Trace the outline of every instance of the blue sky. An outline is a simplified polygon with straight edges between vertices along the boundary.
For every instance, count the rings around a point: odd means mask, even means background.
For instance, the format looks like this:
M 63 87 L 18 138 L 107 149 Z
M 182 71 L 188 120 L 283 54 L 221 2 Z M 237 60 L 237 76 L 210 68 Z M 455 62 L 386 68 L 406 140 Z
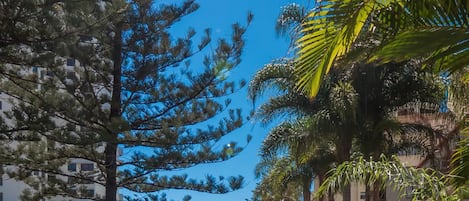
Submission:
M 231 32 L 231 23 L 236 22 L 245 23 L 246 15 L 249 10 L 254 14 L 254 19 L 247 31 L 246 36 L 246 44 L 244 53 L 242 57 L 242 63 L 234 70 L 230 73 L 230 77 L 235 78 L 240 77 L 249 81 L 257 70 L 267 63 L 275 59 L 287 56 L 289 43 L 287 39 L 277 36 L 274 29 L 276 20 L 282 6 L 295 2 L 306 4 L 308 0 L 298 1 L 276 0 L 204 0 L 198 1 L 201 6 L 199 10 L 183 19 L 180 25 L 184 25 L 195 26 L 196 29 L 200 30 L 206 27 L 211 28 L 214 36 L 229 37 Z M 185 171 L 191 176 L 203 176 L 207 174 L 220 175 L 228 176 L 242 174 L 245 178 L 245 185 L 243 189 L 226 194 L 216 195 L 204 193 L 178 191 L 172 190 L 167 192 L 169 198 L 177 199 L 188 193 L 192 196 L 192 201 L 243 201 L 247 198 L 251 198 L 253 189 L 255 188 L 256 182 L 253 171 L 258 159 L 258 150 L 261 143 L 268 131 L 268 129 L 252 122 L 250 122 L 241 129 L 227 136 L 227 141 L 232 139 L 237 140 L 243 145 L 246 134 L 251 134 L 253 139 L 243 152 L 237 156 L 227 161 L 221 163 L 202 165 L 197 166 Z M 233 100 L 233 105 L 242 108 L 245 115 L 252 109 L 252 104 L 247 98 L 246 90 L 239 91 Z
M 246 15 L 250 10 L 254 15 L 254 19 L 248 29 L 245 37 L 246 44 L 241 64 L 229 74 L 232 79 L 243 78 L 249 81 L 257 70 L 270 61 L 287 56 L 289 43 L 287 39 L 277 36 L 274 28 L 276 19 L 282 6 L 295 2 L 305 5 L 308 0 L 231 0 L 203 0 L 198 1 L 201 6 L 199 10 L 189 16 L 186 17 L 176 26 L 185 27 L 191 26 L 200 32 L 205 28 L 212 28 L 213 38 L 220 37 L 229 37 L 231 33 L 231 23 L 238 22 L 245 25 Z M 245 178 L 245 186 L 240 190 L 224 194 L 211 194 L 188 191 L 172 190 L 166 192 L 169 199 L 180 200 L 183 196 L 188 194 L 192 196 L 192 201 L 243 201 L 247 198 L 251 198 L 253 189 L 255 188 L 256 182 L 253 171 L 258 159 L 258 151 L 260 144 L 268 131 L 268 127 L 264 127 L 253 122 L 249 122 L 244 127 L 229 135 L 223 140 L 227 142 L 232 140 L 239 141 L 241 145 L 245 144 L 246 135 L 250 134 L 254 137 L 241 154 L 227 161 L 220 163 L 199 165 L 189 169 L 180 172 L 188 173 L 190 177 L 202 178 L 207 174 L 228 176 L 243 175 Z M 242 108 L 243 114 L 247 115 L 252 108 L 252 103 L 248 100 L 246 92 L 246 87 L 233 96 L 233 106 Z

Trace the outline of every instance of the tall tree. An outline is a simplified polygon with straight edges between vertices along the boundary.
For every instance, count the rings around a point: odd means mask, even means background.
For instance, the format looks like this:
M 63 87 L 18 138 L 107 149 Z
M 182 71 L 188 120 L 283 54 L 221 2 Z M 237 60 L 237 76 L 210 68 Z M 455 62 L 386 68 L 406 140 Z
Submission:
M 188 175 L 160 176 L 159 171 L 181 169 L 204 163 L 218 162 L 229 158 L 242 149 L 234 146 L 220 150 L 212 150 L 213 144 L 243 124 L 240 110 L 231 108 L 229 99 L 224 98 L 244 85 L 244 81 L 236 82 L 227 80 L 223 73 L 232 69 L 239 64 L 244 42 L 242 38 L 246 28 L 234 23 L 231 40 L 218 39 L 212 53 L 203 49 L 211 44 L 210 31 L 206 29 L 200 36 L 191 28 L 183 38 L 173 38 L 169 29 L 187 15 L 196 11 L 199 5 L 192 0 L 183 1 L 178 4 L 165 4 L 149 0 L 137 1 L 93 1 L 94 11 L 115 12 L 113 16 L 96 27 L 80 31 L 75 39 L 63 44 L 63 50 L 58 50 L 48 61 L 41 60 L 33 70 L 31 66 L 6 65 L 8 73 L 2 73 L 1 90 L 10 97 L 11 110 L 4 112 L 1 136 L 11 143 L 2 143 L 0 151 L 0 163 L 18 168 L 8 172 L 10 176 L 29 184 L 36 190 L 24 196 L 24 200 L 36 200 L 46 197 L 60 196 L 78 198 L 91 198 L 83 188 L 74 189 L 73 184 L 89 182 L 106 187 L 104 201 L 115 201 L 118 187 L 141 193 L 152 193 L 167 189 L 185 189 L 213 193 L 223 193 L 240 188 L 244 179 L 240 176 L 217 180 L 212 175 L 203 180 L 188 179 Z M 93 171 L 67 172 L 62 169 L 71 158 L 82 159 L 93 162 L 96 166 Z M 48 181 L 47 185 L 34 185 L 43 182 L 43 178 L 29 178 L 32 171 L 36 171 L 60 178 Z M 65 13 L 77 6 L 67 1 L 50 1 Z M 197 56 L 203 57 L 203 65 L 193 67 L 190 61 Z M 82 23 L 88 22 L 63 18 L 65 24 Z M 22 4 L 12 4 L 14 10 L 23 11 Z M 200 43 L 193 48 L 194 36 L 200 37 Z M 158 196 L 148 194 L 148 198 L 158 201 Z M 118 155 L 119 149 L 123 149 L 125 153 L 122 157 Z M 18 64 L 6 59 L 3 64 Z M 213 118 L 219 119 L 218 123 L 207 122 Z M 82 11 L 82 15 L 93 15 L 93 13 Z M 26 54 L 20 54 L 17 58 L 25 58 Z M 37 12 L 50 12 L 46 8 Z M 248 24 L 253 17 L 248 14 Z M 11 33 L 18 30 L 13 27 Z M 31 27 L 38 28 L 35 23 Z M 204 129 L 197 125 L 204 125 Z
M 282 60 L 264 66 L 254 77 L 251 81 L 249 91 L 250 97 L 254 100 L 258 99 L 260 95 L 269 91 L 273 91 L 278 92 L 278 95 L 270 99 L 258 108 L 255 114 L 256 118 L 260 119 L 263 123 L 267 123 L 278 117 L 286 117 L 294 122 L 290 123 L 286 122 L 271 132 L 265 141 L 263 146 L 265 147 L 261 153 L 266 153 L 266 157 L 278 154 L 281 156 L 287 154 L 294 163 L 292 171 L 299 173 L 297 179 L 301 179 L 298 183 L 304 183 L 303 195 L 309 199 L 308 194 L 312 176 L 322 177 L 325 170 L 335 159 L 345 161 L 349 156 L 352 142 L 353 134 L 345 131 L 352 131 L 352 119 L 347 111 L 355 111 L 350 109 L 351 104 L 347 104 L 351 100 L 346 98 L 340 99 L 343 95 L 348 97 L 350 91 L 343 91 L 337 83 L 337 77 L 331 76 L 330 82 L 330 87 L 324 89 L 320 96 L 316 99 L 312 101 L 306 95 L 295 90 L 295 84 L 293 74 L 290 73 L 295 63 L 291 60 Z M 330 95 L 332 88 L 336 89 L 336 97 L 341 100 L 330 101 Z M 334 103 L 344 103 L 343 107 L 332 107 Z M 285 153 L 276 152 L 276 150 L 284 150 L 290 150 Z M 324 146 L 324 142 L 331 143 L 331 146 Z M 331 156 L 323 158 L 323 154 Z M 320 154 L 321 150 L 327 153 Z M 276 178 L 281 177 L 281 175 L 277 175 Z M 281 178 L 276 181 L 282 181 Z
M 295 76 L 290 73 L 294 66 L 294 62 L 290 60 L 265 65 L 254 77 L 250 84 L 250 96 L 256 99 L 261 95 L 271 90 L 279 94 L 260 106 L 255 115 L 266 123 L 275 118 L 288 114 L 288 118 L 305 117 L 310 118 L 308 129 L 303 126 L 303 131 L 287 132 L 289 128 L 274 132 L 275 136 L 268 136 L 265 142 L 270 142 L 270 146 L 264 150 L 275 150 L 273 145 L 289 147 L 294 150 L 295 143 L 301 144 L 303 148 L 286 153 L 313 157 L 320 157 L 307 149 L 309 143 L 325 143 L 318 139 L 328 136 L 332 136 L 334 151 L 339 162 L 349 161 L 352 151 L 359 151 L 367 156 L 372 156 L 376 158 L 382 153 L 392 154 L 412 146 L 424 150 L 430 149 L 426 143 L 428 139 L 433 139 L 434 131 L 424 125 L 405 123 L 401 123 L 394 119 L 392 111 L 411 103 L 418 101 L 435 104 L 439 102 L 441 96 L 439 85 L 435 83 L 432 75 L 418 69 L 418 63 L 412 62 L 392 63 L 378 66 L 363 64 L 357 64 L 352 68 L 340 73 L 337 69 L 330 75 L 328 75 L 323 87 L 314 100 L 310 100 L 307 95 L 295 90 Z M 355 150 L 352 142 L 357 142 Z M 309 162 L 306 166 L 313 167 Z M 316 168 L 315 174 L 320 175 Z M 267 180 L 273 177 L 268 175 Z M 281 178 L 277 181 L 286 181 Z M 305 134 L 311 136 L 305 138 Z

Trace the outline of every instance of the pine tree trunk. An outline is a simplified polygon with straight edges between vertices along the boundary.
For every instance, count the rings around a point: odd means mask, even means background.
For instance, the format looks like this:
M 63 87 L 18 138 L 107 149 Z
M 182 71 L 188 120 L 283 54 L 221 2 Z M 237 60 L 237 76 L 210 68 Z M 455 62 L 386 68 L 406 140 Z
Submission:
M 114 64 L 113 69 L 113 84 L 111 104 L 110 119 L 111 121 L 116 118 L 121 118 L 121 94 L 122 84 L 121 79 L 122 75 L 122 71 L 121 67 L 122 63 L 122 23 L 116 23 L 115 37 L 113 40 L 113 50 L 112 55 Z M 105 201 L 117 201 L 117 191 L 118 187 L 117 182 L 117 139 L 118 133 L 111 131 L 109 131 L 105 151 L 105 161 L 106 183 L 105 189 L 106 195 Z
M 106 170 L 106 185 L 105 189 L 106 197 L 105 201 L 116 201 L 117 199 L 117 180 L 116 178 L 117 174 L 116 153 L 117 149 L 117 145 L 114 143 L 109 143 L 106 145 L 105 152 L 105 160 L 106 166 L 105 164 Z

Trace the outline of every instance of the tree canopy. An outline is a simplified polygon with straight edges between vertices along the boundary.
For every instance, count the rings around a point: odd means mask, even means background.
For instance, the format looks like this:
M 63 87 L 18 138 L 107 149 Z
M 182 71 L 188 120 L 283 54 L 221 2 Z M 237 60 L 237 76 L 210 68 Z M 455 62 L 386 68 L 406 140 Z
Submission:
M 135 1 L 9 1 L 1 4 L 0 17 L 2 29 L 0 44 L 2 70 L 0 88 L 11 106 L 2 116 L 0 136 L 4 142 L 0 147 L 0 163 L 4 165 L 9 176 L 27 183 L 31 190 L 23 195 L 23 200 L 37 200 L 56 196 L 115 201 L 118 189 L 122 188 L 139 193 L 149 193 L 147 199 L 155 200 L 164 199 L 151 193 L 167 189 L 185 189 L 213 193 L 224 193 L 241 188 L 243 184 L 243 176 L 226 177 L 209 176 L 201 180 L 191 178 L 187 175 L 160 175 L 160 171 L 177 170 L 203 163 L 219 162 L 228 159 L 243 149 L 235 143 L 218 150 L 212 148 L 220 139 L 243 125 L 243 117 L 240 110 L 232 106 L 228 97 L 245 84 L 243 80 L 226 80 L 220 73 L 231 70 L 239 64 L 244 45 L 245 25 L 233 24 L 233 32 L 229 39 L 211 39 L 209 28 L 199 33 L 189 27 L 185 36 L 175 38 L 169 28 L 198 9 L 199 5 L 193 0 L 187 0 L 176 3 L 159 3 L 149 0 Z M 65 171 L 64 167 L 75 159 L 83 159 L 95 165 L 90 171 Z M 88 195 L 83 183 L 92 183 L 106 188 L 105 195 Z M 203 58 L 201 64 L 190 63 L 197 57 Z M 32 172 L 39 172 L 43 177 L 31 177 Z M 248 14 L 246 26 L 251 21 L 252 15 Z M 209 44 L 214 51 L 205 50 Z

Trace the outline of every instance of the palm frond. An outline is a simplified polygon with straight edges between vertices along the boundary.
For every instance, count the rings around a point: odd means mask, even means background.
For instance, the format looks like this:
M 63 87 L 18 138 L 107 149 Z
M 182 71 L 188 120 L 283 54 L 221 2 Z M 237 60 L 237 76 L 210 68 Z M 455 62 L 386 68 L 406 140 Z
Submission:
M 295 128 L 292 124 L 288 122 L 285 122 L 273 128 L 266 137 L 262 143 L 260 150 L 261 157 L 262 156 L 268 156 L 272 155 L 277 156 L 275 155 L 280 155 L 283 153 L 279 153 L 279 151 L 284 153 L 288 152 L 290 144 L 290 143 L 294 137 L 295 139 L 298 134 L 298 128 Z
M 306 8 L 299 5 L 299 4 L 292 3 L 282 7 L 281 10 L 280 14 L 277 19 L 277 21 L 275 27 L 277 34 L 284 36 L 289 36 L 293 39 L 297 38 L 301 25 L 306 18 L 306 14 L 307 14 Z
M 311 111 L 316 109 L 307 97 L 298 94 L 292 93 L 270 98 L 267 103 L 262 104 L 257 111 L 254 116 L 255 119 L 261 119 L 262 124 L 266 124 L 279 117 L 288 117 L 293 118 L 304 115 L 307 111 Z
M 353 122 L 356 121 L 356 113 L 358 106 L 358 94 L 350 82 L 338 82 L 331 90 L 329 97 L 330 101 L 334 103 L 331 108 L 345 121 L 349 121 Z
M 302 30 L 303 36 L 297 40 L 298 48 L 298 57 L 295 69 L 296 74 L 299 75 L 298 84 L 298 88 L 306 92 L 309 96 L 313 97 L 317 95 L 323 76 L 328 73 L 335 61 L 349 52 L 362 30 L 367 27 L 366 24 L 371 16 L 372 12 L 379 7 L 384 6 L 382 0 L 380 4 L 375 1 L 358 1 L 354 0 L 342 1 L 328 1 L 310 13 L 307 20 L 304 24 Z
M 469 24 L 468 0 L 444 0 L 410 1 L 397 0 L 383 1 L 357 1 L 353 0 L 341 1 L 332 0 L 322 2 L 320 6 L 309 14 L 301 30 L 302 36 L 297 41 L 298 48 L 295 72 L 299 75 L 298 84 L 299 89 L 306 91 L 309 95 L 314 97 L 317 93 L 323 76 L 328 73 L 337 61 L 344 58 L 356 61 L 364 58 L 363 53 L 372 58 L 368 61 L 379 61 L 383 62 L 407 60 L 411 58 L 424 58 L 426 66 L 432 66 L 435 70 L 453 72 L 469 66 L 469 42 L 468 38 Z M 348 61 L 341 61 L 340 65 L 346 65 Z
M 414 200 L 424 200 L 428 199 L 437 200 L 446 200 L 453 195 L 447 194 L 447 178 L 443 175 L 430 169 L 408 167 L 404 167 L 400 161 L 395 156 L 392 160 L 388 160 L 386 157 L 382 156 L 380 161 L 368 160 L 361 158 L 353 161 L 345 162 L 330 171 L 329 176 L 320 187 L 315 196 L 318 197 L 326 195 L 330 192 L 335 193 L 352 182 L 361 182 L 368 185 L 372 185 L 376 183 L 381 183 L 381 188 L 383 188 L 387 185 L 391 185 L 403 195 L 405 195 L 405 191 L 410 188 L 413 189 L 411 197 L 412 196 Z
M 248 92 L 248 96 L 252 101 L 256 101 L 258 97 L 263 95 L 267 90 L 272 90 L 284 93 L 292 91 L 294 85 L 293 82 L 294 78 L 291 72 L 293 71 L 293 65 L 294 65 L 292 60 L 285 59 L 283 60 L 279 60 L 265 65 L 258 71 L 256 73 L 249 83 Z
M 437 59 L 464 51 L 469 45 L 469 41 L 464 41 L 468 39 L 467 30 L 454 29 L 454 27 L 428 27 L 430 28 L 413 29 L 400 32 L 392 39 L 381 47 L 370 60 L 378 60 L 383 63 L 386 63 L 392 61 L 404 61 L 412 58 L 429 57 L 427 61 L 436 61 Z
M 383 12 L 379 14 L 381 16 L 379 20 L 374 22 L 377 27 L 394 30 L 392 36 L 384 38 L 382 46 L 378 48 L 371 60 L 379 60 L 382 62 L 387 62 L 392 60 L 399 61 L 405 60 L 411 58 L 425 58 L 425 62 L 426 66 L 433 66 L 436 71 L 448 71 L 453 72 L 465 68 L 469 63 L 468 54 L 469 42 L 468 38 L 469 24 L 468 0 L 429 0 L 427 1 L 405 1 L 400 4 L 394 4 L 394 7 L 390 7 L 385 10 L 398 9 L 400 12 L 391 13 Z M 398 19 L 398 21 L 403 21 L 401 27 L 391 26 L 393 22 L 385 19 L 391 19 L 393 14 L 398 16 L 392 19 Z

